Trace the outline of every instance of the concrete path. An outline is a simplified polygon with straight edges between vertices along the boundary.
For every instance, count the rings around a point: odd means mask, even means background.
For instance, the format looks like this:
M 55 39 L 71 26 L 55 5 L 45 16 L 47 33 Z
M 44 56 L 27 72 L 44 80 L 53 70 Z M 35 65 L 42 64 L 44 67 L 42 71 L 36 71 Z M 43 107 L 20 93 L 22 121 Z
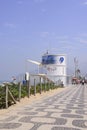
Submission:
M 12 112 L 13 111 L 11 111 L 0 117 L 0 130 L 9 130 L 7 129 L 14 130 L 87 130 L 87 86 L 85 85 L 86 86 L 78 85 L 80 86 L 67 87 L 67 89 L 62 89 L 64 90 L 60 92 L 50 96 L 44 97 L 44 98 L 33 103 L 31 105 L 29 104 L 22 107 L 19 107 Z

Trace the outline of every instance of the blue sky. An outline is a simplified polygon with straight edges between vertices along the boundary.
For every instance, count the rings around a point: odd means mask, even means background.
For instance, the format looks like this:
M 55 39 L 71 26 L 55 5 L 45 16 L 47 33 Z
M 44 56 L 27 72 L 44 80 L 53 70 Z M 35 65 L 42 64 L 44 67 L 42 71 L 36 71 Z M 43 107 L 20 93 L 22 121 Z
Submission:
M 25 64 L 27 58 L 35 60 L 40 61 L 41 59 L 42 54 L 46 52 L 46 50 L 49 50 L 52 54 L 56 53 L 57 54 L 67 54 L 67 58 L 68 66 L 69 70 L 73 73 L 74 67 L 74 60 L 73 62 L 74 57 L 77 57 L 78 61 L 78 65 L 81 71 L 81 73 L 87 73 L 87 57 L 86 59 L 87 51 L 87 0 L 0 0 L 0 80 L 9 79 L 10 79 L 12 75 L 17 75 L 23 72 L 25 72 Z

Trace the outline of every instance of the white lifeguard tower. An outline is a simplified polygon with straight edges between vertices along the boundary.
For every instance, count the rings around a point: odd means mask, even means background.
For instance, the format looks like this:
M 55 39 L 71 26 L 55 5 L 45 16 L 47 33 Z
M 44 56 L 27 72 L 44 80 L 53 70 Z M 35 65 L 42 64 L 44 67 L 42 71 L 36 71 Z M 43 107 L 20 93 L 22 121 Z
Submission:
M 47 53 L 43 55 L 42 58 L 42 63 L 43 73 L 45 73 L 49 79 L 53 80 L 55 83 L 56 84 L 58 84 L 63 83 L 65 87 L 66 85 L 66 76 L 67 78 L 66 69 L 67 68 L 66 61 L 66 54 L 60 54 L 54 55 Z

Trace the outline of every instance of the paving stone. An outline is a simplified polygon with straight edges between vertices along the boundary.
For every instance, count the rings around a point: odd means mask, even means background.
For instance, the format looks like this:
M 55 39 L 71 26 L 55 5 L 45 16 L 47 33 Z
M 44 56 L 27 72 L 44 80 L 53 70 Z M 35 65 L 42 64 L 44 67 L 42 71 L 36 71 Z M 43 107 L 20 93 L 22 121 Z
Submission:
M 0 129 L 12 129 L 10 130 L 17 128 L 18 128 L 23 124 L 19 123 L 0 123 Z
M 31 121 L 34 122 L 47 123 L 53 123 L 57 120 L 52 118 L 48 118 L 42 117 L 44 118 L 38 117 L 34 117 L 36 118 L 32 118 Z
M 68 106 L 65 108 L 70 109 L 83 109 L 85 108 L 75 107 Z
M 69 127 L 54 127 L 50 130 L 80 130 L 80 129 Z
M 61 126 L 51 125 L 42 125 L 36 130 L 82 130 L 78 128 L 68 127 Z
M 32 117 L 28 116 L 26 116 L 21 118 L 20 117 L 19 122 L 29 123 Z
M 17 116 L 10 116 L 8 117 L 3 120 L 0 121 L 7 122 L 17 119 L 15 118 L 18 118 L 18 116 Z
M 71 123 L 75 126 L 77 126 L 83 128 L 87 128 L 87 125 L 85 125 L 85 121 L 87 124 L 87 120 L 75 120 Z
M 73 111 L 68 109 L 63 109 L 61 113 L 71 113 Z
M 84 117 L 80 115 L 70 114 L 61 114 L 61 117 L 74 118 L 84 118 Z
M 76 114 L 80 114 L 87 115 L 87 111 L 83 110 L 78 110 L 74 112 L 78 113 Z
M 67 123 L 67 119 L 61 118 L 56 118 L 56 122 L 53 124 L 58 125 L 65 125 Z
M 19 112 L 16 114 L 25 115 L 36 115 L 38 113 L 36 112 Z

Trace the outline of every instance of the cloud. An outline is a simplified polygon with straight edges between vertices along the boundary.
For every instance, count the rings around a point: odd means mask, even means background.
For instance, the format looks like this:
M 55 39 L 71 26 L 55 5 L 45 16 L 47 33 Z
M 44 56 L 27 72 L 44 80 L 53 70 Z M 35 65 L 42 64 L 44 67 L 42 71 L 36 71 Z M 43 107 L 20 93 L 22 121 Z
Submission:
M 40 10 L 44 13 L 48 11 L 45 9 Z
M 87 5 L 87 2 L 83 3 L 86 5 Z
M 87 44 L 87 40 L 83 39 L 80 39 L 80 43 L 85 44 Z
M 2 34 L 4 33 L 0 32 L 0 36 L 4 35 Z
M 87 37 L 87 33 L 82 33 L 84 34 L 80 34 L 81 37 Z
M 75 49 L 77 48 L 72 45 L 66 45 L 61 48 L 66 49 L 72 50 L 70 49 Z
M 87 5 L 87 1 L 86 0 L 83 4 L 83 5 Z
M 79 43 L 83 44 L 87 44 L 87 34 L 85 32 L 84 34 L 80 34 L 80 36 L 75 37 L 74 40 L 75 40 Z
M 64 40 L 70 38 L 67 36 L 56 36 L 56 39 L 60 40 Z
M 70 43 L 69 40 L 69 36 L 54 36 L 54 40 L 55 38 L 59 43 L 63 44 L 67 44 Z
M 49 36 L 49 32 L 41 32 L 40 35 L 42 38 L 45 38 Z
M 22 5 L 23 3 L 23 1 L 19 0 L 17 2 L 17 4 Z
M 71 43 L 67 40 L 59 40 L 58 42 L 62 44 L 66 44 Z
M 4 23 L 4 26 L 10 28 L 15 28 L 16 27 L 15 24 L 11 23 Z

